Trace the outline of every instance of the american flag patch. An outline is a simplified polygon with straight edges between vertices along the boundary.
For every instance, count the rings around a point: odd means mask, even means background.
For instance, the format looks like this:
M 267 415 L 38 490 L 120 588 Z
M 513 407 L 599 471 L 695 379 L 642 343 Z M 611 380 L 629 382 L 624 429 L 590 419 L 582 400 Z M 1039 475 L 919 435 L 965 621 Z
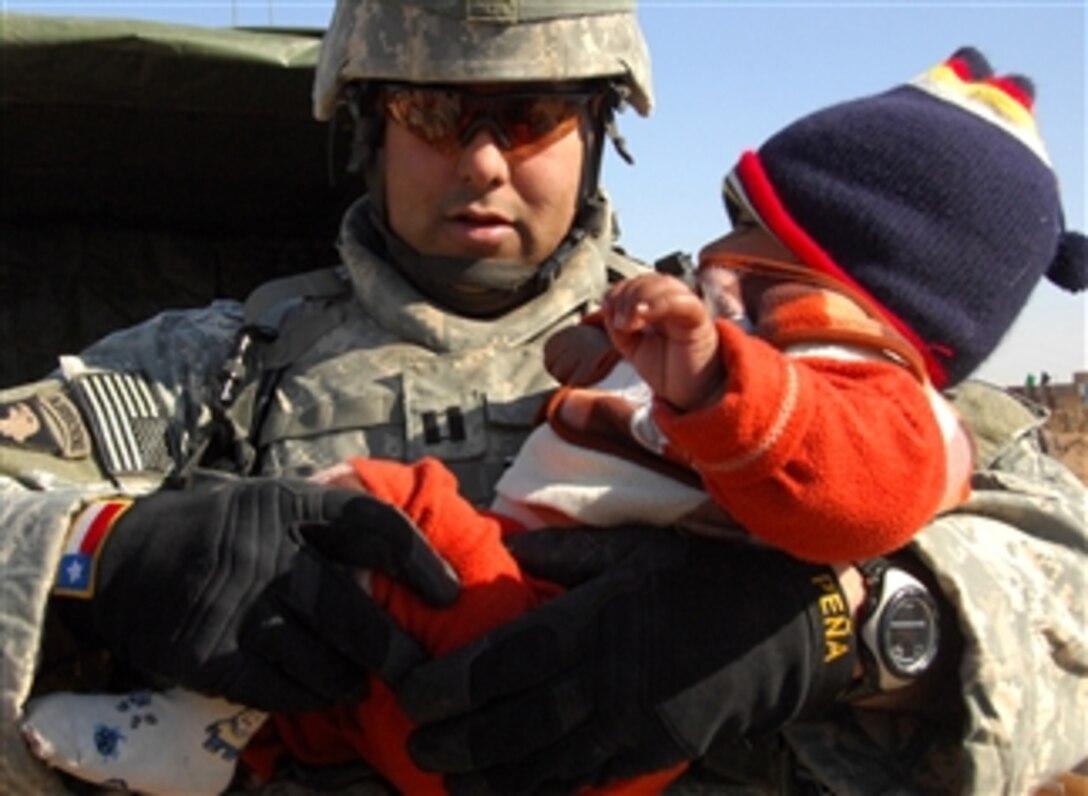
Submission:
M 78 517 L 72 527 L 57 572 L 53 592 L 62 596 L 88 599 L 93 596 L 95 567 L 97 553 L 116 520 L 132 503 L 128 500 L 114 500 L 95 503 L 86 508 Z
M 169 423 L 150 385 L 140 376 L 127 373 L 94 373 L 80 376 L 72 381 L 75 395 L 89 423 L 102 464 L 111 476 L 148 472 L 164 472 L 169 469 L 171 461 L 168 440 Z

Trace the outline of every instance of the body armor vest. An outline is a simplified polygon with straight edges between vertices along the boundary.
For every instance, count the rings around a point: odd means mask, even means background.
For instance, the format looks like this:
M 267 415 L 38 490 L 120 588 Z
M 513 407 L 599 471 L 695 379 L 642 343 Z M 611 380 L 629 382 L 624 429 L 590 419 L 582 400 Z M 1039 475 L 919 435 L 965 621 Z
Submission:
M 547 291 L 497 319 L 477 320 L 449 313 L 426 300 L 396 271 L 351 236 L 345 235 L 340 246 L 345 267 L 307 282 L 317 286 L 306 299 L 296 296 L 261 313 L 278 325 L 269 342 L 257 346 L 251 376 L 228 413 L 237 433 L 249 441 L 252 473 L 306 476 L 348 457 L 364 455 L 412 461 L 428 455 L 442 460 L 457 474 L 465 497 L 481 505 L 491 500 L 493 485 L 532 427 L 542 403 L 555 384 L 543 367 L 542 345 L 552 331 L 575 322 L 598 302 L 607 286 L 609 267 L 619 257 L 598 238 L 586 238 L 576 247 Z

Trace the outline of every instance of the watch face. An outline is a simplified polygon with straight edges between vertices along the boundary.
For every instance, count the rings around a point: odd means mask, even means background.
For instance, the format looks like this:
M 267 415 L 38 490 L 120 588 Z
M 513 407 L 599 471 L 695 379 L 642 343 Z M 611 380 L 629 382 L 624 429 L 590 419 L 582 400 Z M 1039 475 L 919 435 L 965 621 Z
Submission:
M 923 590 L 915 587 L 907 587 L 899 590 L 888 602 L 880 619 L 879 646 L 886 667 L 897 676 L 905 678 L 917 677 L 928 668 L 936 654 L 938 645 L 938 626 L 936 606 L 931 596 Z

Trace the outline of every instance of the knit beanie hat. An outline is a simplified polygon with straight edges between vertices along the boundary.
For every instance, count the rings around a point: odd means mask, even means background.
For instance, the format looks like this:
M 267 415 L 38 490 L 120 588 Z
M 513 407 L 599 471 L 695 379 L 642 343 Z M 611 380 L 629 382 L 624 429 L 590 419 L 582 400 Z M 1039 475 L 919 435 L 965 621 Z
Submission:
M 839 279 L 866 295 L 920 352 L 935 386 L 950 386 L 967 377 L 995 349 L 1043 276 L 1073 293 L 1088 287 L 1088 238 L 1065 229 L 1057 181 L 1032 115 L 1034 86 L 1022 76 L 995 76 L 987 60 L 974 48 L 962 48 L 943 64 L 888 92 L 828 107 L 790 124 L 766 141 L 757 152 L 746 152 L 725 181 L 726 198 L 743 205 L 806 265 Z

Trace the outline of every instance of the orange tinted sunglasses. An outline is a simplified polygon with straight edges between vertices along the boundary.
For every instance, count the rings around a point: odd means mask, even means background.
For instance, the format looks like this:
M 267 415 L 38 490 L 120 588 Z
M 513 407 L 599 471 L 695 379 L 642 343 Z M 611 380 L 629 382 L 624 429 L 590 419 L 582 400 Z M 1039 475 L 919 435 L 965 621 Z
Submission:
M 487 93 L 449 86 L 422 86 L 406 84 L 385 84 L 379 98 L 387 116 L 436 149 L 448 154 L 466 146 L 481 129 L 490 132 L 500 148 L 510 155 L 521 156 L 538 151 L 575 128 L 582 114 L 599 92 L 583 91 L 547 91 Z

